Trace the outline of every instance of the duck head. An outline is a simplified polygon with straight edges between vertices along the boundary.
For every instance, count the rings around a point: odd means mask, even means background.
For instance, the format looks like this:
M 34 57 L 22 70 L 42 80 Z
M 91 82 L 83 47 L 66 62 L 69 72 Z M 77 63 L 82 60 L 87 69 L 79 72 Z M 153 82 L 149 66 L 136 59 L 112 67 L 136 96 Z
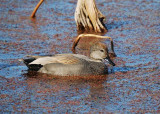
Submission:
M 115 63 L 113 63 L 109 56 L 108 49 L 106 45 L 102 43 L 99 42 L 91 46 L 90 53 L 90 58 L 94 59 L 95 60 L 99 60 L 104 62 L 105 61 L 106 61 L 110 64 L 114 66 L 115 66 Z

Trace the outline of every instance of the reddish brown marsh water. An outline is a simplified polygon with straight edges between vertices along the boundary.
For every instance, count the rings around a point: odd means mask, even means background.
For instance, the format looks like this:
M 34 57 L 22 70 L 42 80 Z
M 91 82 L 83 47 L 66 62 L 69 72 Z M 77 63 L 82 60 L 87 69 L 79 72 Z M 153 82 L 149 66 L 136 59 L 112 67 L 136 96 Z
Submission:
M 52 55 L 58 53 L 71 53 L 71 49 L 72 43 L 77 34 L 74 18 L 74 12 L 77 0 L 47 0 L 38 10 L 36 19 L 30 19 L 29 16 L 39 0 L 1 0 L 0 7 L 0 90 L 0 112 L 3 113 L 12 112 L 16 113 L 20 112 L 37 113 L 59 113 L 73 113 L 77 112 L 82 113 L 97 113 L 101 112 L 110 113 L 160 113 L 160 46 L 160 0 L 150 0 L 118 0 L 114 1 L 110 0 L 96 0 L 97 6 L 106 17 L 106 25 L 109 31 L 105 35 L 110 36 L 113 38 L 115 45 L 115 51 L 117 56 L 114 60 L 117 66 L 113 67 L 109 66 L 109 74 L 105 76 L 90 77 L 86 78 L 80 77 L 70 77 L 60 78 L 38 74 L 33 77 L 32 74 L 27 74 L 27 67 L 22 63 L 17 60 L 27 55 Z M 108 45 L 108 40 L 104 42 Z

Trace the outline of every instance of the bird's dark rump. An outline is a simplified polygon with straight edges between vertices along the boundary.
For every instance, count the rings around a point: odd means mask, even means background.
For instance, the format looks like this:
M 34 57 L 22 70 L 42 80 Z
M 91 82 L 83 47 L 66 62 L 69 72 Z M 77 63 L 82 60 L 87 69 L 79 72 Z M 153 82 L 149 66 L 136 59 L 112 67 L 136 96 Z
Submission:
M 32 71 L 37 71 L 42 67 L 44 66 L 40 64 L 28 64 L 34 61 L 35 60 L 37 59 L 33 58 L 30 58 L 28 59 L 24 59 L 24 62 L 29 69 L 27 70 Z

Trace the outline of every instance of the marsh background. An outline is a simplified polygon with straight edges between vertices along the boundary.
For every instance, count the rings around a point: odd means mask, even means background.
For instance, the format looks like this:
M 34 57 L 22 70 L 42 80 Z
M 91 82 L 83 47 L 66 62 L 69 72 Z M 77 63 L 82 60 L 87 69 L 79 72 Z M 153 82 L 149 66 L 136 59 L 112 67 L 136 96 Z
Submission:
M 94 113 L 102 112 L 115 113 L 127 113 L 131 112 L 136 113 L 160 113 L 160 65 L 160 11 L 160 0 L 96 0 L 97 6 L 106 17 L 106 24 L 108 31 L 105 35 L 113 37 L 117 57 L 113 60 L 117 65 L 114 67 L 109 66 L 109 74 L 105 76 L 100 76 L 91 78 L 59 78 L 43 76 L 29 77 L 27 73 L 27 67 L 22 63 L 17 60 L 27 55 L 51 55 L 59 53 L 71 53 L 71 47 L 74 39 L 77 35 L 76 26 L 74 19 L 74 13 L 76 6 L 77 0 L 46 0 L 39 9 L 35 20 L 29 17 L 33 9 L 39 0 L 0 0 L 0 79 L 0 112 L 14 112 L 47 113 L 51 112 L 74 113 L 74 112 L 87 113 L 91 112 Z M 103 41 L 107 44 L 109 41 Z

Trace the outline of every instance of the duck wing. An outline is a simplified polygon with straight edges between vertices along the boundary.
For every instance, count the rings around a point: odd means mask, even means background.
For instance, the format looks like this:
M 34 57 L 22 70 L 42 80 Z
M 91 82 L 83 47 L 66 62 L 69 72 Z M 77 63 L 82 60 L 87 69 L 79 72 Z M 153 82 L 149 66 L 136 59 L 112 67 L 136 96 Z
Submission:
M 40 57 L 35 60 L 28 65 L 35 64 L 46 65 L 47 64 L 54 63 L 69 64 L 75 64 L 79 62 L 80 61 L 78 57 L 77 59 L 76 55 L 75 57 L 74 54 L 57 54 L 59 55 L 52 56 Z

